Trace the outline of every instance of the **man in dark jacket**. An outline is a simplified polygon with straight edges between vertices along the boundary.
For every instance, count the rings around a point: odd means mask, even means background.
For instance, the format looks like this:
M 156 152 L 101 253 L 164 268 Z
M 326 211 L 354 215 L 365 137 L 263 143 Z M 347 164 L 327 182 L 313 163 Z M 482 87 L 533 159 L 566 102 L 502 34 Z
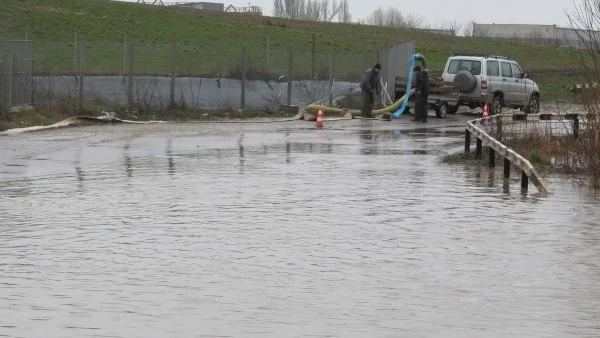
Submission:
M 363 106 L 361 112 L 361 116 L 364 117 L 373 118 L 372 111 L 374 106 L 375 100 L 375 94 L 379 95 L 380 89 L 380 85 L 379 74 L 381 67 L 379 63 L 374 66 L 366 70 L 363 76 L 360 86 L 362 94 Z
M 415 118 L 411 121 L 416 121 L 427 122 L 428 112 L 428 104 L 429 84 L 429 80 L 428 75 L 426 70 L 421 70 L 420 66 L 416 66 L 414 69 L 414 74 L 416 77 L 416 84 L 415 89 L 416 93 L 415 98 Z

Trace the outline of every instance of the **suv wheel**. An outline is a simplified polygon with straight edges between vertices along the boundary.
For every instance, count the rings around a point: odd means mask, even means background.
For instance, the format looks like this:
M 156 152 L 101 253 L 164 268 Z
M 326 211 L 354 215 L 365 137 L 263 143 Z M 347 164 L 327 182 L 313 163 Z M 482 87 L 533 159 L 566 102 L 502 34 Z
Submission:
M 528 114 L 538 114 L 540 106 L 538 97 L 534 95 L 535 96 L 532 96 L 529 102 L 526 107 L 525 106 L 524 112 Z
M 439 118 L 445 118 L 448 112 L 448 106 L 447 102 L 441 102 L 439 106 L 439 107 L 436 108 L 436 117 Z
M 491 104 L 490 111 L 490 115 L 496 115 L 501 113 L 503 104 L 502 102 L 502 98 L 500 95 L 496 95 L 493 99 Z

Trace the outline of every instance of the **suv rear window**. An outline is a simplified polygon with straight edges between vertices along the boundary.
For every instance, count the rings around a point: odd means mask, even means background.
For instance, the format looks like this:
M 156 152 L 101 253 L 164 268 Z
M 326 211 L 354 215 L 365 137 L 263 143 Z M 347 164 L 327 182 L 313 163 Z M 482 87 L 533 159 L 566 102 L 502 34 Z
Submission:
M 481 61 L 475 60 L 464 60 L 456 59 L 450 61 L 448 68 L 447 73 L 451 74 L 455 74 L 459 71 L 464 70 L 470 71 L 474 75 L 481 75 Z

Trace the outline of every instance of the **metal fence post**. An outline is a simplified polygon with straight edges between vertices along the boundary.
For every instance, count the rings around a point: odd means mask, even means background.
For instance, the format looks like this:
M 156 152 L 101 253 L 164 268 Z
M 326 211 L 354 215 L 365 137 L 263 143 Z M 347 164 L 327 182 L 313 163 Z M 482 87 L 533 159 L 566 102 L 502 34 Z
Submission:
M 176 106 L 175 101 L 175 87 L 176 65 L 176 37 L 174 33 L 172 37 L 171 50 L 171 67 L 170 90 L 170 101 L 169 108 L 172 109 Z
M 247 62 L 247 52 L 246 47 L 242 48 L 242 61 L 241 59 L 242 64 L 241 83 L 241 109 L 245 109 L 245 96 L 246 82 Z
M 315 69 L 316 47 L 316 34 L 314 33 L 312 33 L 312 64 L 311 62 L 312 68 L 311 79 L 314 79 L 315 77 Z
M 124 33 L 123 48 L 123 74 L 126 74 L 127 72 L 127 33 L 128 32 Z
M 128 59 L 127 65 L 128 63 L 128 68 L 127 73 L 128 71 L 127 89 L 128 111 L 132 112 L 134 107 L 133 92 L 133 79 L 134 63 L 133 65 L 134 59 L 134 45 L 130 42 L 127 49 L 128 51 L 127 55 Z
M 329 89 L 328 87 L 329 93 L 329 102 L 328 102 L 330 107 L 333 106 L 333 95 L 334 75 L 334 54 L 330 52 L 329 57 Z
M 8 75 L 8 91 L 7 104 L 9 107 L 13 105 L 13 96 L 14 74 L 14 60 L 15 62 L 14 56 L 9 54 L 8 59 L 8 65 L 7 69 Z
M 85 41 L 81 40 L 79 44 L 79 86 L 78 108 L 79 112 L 83 112 L 84 108 L 84 83 L 85 61 Z
M 293 49 L 289 47 L 289 55 L 288 74 L 288 78 L 287 99 L 287 104 L 291 106 L 292 92 L 292 81 L 293 61 Z
M 73 63 L 74 61 L 73 67 L 73 71 L 75 74 L 78 70 L 79 69 L 78 64 L 78 58 L 80 57 L 80 53 L 79 48 L 80 48 L 79 43 L 78 34 L 76 31 L 74 34 L 74 46 L 73 50 L 74 52 L 74 56 Z
M 469 155 L 470 151 L 471 141 L 471 134 L 469 130 L 470 129 L 465 129 L 465 155 Z
M 269 75 L 269 71 L 270 55 L 270 39 L 268 35 L 266 38 L 266 67 L 265 72 L 267 76 Z
M 132 112 L 133 110 L 133 59 L 134 47 L 133 43 L 129 43 L 127 56 L 128 60 L 127 65 L 128 69 L 127 70 L 127 106 L 129 111 Z

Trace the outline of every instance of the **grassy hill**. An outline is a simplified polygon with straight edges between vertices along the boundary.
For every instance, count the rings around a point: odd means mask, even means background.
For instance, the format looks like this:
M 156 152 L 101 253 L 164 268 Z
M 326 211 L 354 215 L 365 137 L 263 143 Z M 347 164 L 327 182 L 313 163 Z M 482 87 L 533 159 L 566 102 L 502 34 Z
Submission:
M 411 40 L 416 40 L 417 50 L 428 58 L 431 69 L 440 71 L 449 55 L 454 52 L 491 53 L 509 55 L 517 59 L 525 70 L 547 91 L 555 88 L 561 94 L 575 81 L 570 52 L 566 50 L 529 46 L 478 38 L 453 37 L 406 29 L 398 29 L 349 24 L 295 21 L 260 16 L 181 9 L 102 0 L 6 0 L 0 13 L 0 39 L 30 38 L 35 42 L 35 72 L 58 73 L 72 72 L 75 66 L 75 37 L 86 41 L 86 72 L 102 74 L 121 74 L 124 69 L 124 35 L 135 44 L 134 69 L 136 73 L 168 74 L 170 70 L 171 37 L 175 34 L 177 43 L 177 73 L 182 74 L 234 74 L 240 70 L 241 48 L 248 48 L 251 72 L 281 74 L 287 70 L 288 48 L 294 48 L 294 73 L 308 73 L 311 68 L 312 33 L 316 34 L 316 58 L 317 70 L 326 70 L 329 52 L 336 52 L 336 72 L 341 73 L 359 73 L 376 59 L 375 52 Z M 267 36 L 270 42 L 269 59 L 267 70 Z

